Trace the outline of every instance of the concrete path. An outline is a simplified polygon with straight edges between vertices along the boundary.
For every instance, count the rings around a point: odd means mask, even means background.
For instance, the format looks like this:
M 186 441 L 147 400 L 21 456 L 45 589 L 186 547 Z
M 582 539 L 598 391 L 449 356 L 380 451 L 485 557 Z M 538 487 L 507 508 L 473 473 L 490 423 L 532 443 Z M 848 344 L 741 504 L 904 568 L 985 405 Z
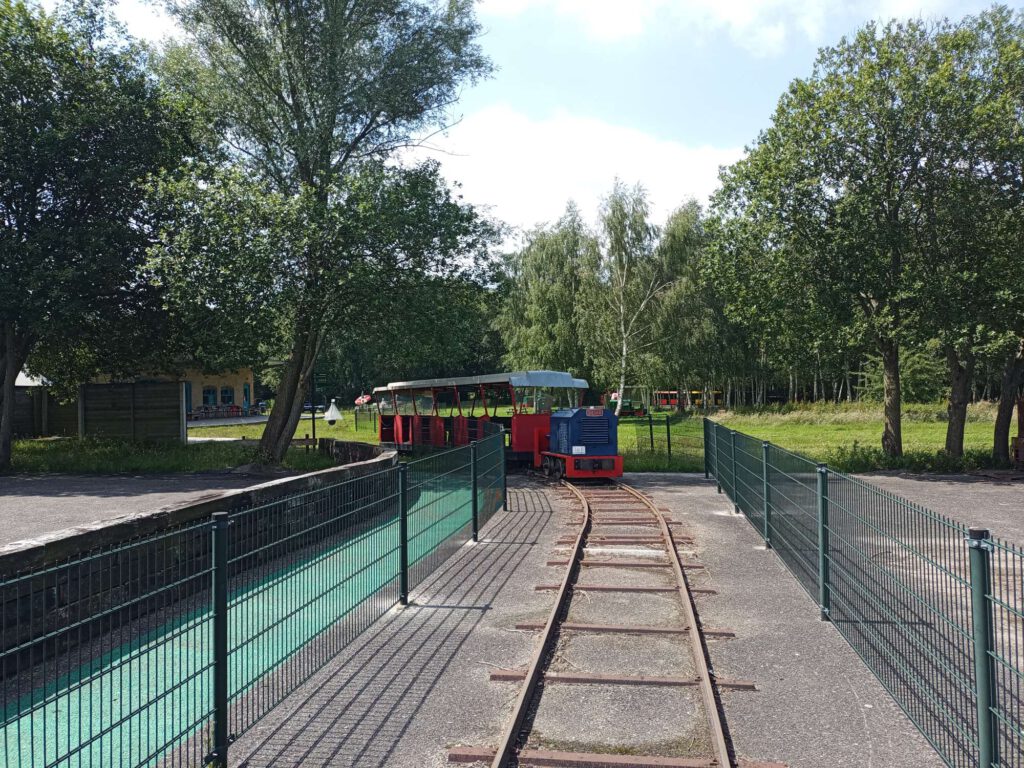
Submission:
M 269 415 L 258 415 L 256 416 L 225 418 L 214 418 L 193 420 L 187 422 L 187 427 L 189 431 L 198 430 L 207 427 L 233 426 L 266 423 L 269 419 Z
M 1024 473 L 994 472 L 989 473 L 945 475 L 878 473 L 858 475 L 862 479 L 941 514 L 948 516 L 968 526 L 988 527 L 994 535 L 1019 545 L 1024 544 Z
M 180 505 L 228 490 L 248 487 L 266 481 L 272 477 L 222 472 L 205 472 L 192 474 L 121 476 L 67 475 L 8 475 L 0 477 L 0 545 L 124 514 Z

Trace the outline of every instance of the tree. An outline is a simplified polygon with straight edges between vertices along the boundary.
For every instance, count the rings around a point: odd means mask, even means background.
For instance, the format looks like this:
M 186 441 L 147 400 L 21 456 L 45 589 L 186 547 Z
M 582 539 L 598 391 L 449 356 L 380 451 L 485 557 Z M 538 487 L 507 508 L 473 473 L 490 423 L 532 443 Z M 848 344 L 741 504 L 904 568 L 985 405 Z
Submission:
M 601 217 L 602 235 L 599 249 L 592 254 L 584 268 L 584 279 L 580 297 L 579 329 L 594 341 L 587 348 L 588 357 L 599 382 L 618 381 L 619 398 L 616 413 L 620 413 L 627 379 L 636 355 L 656 345 L 655 323 L 657 305 L 674 280 L 665 261 L 666 253 L 657 249 L 658 229 L 648 221 L 649 207 L 644 190 L 639 186 L 629 189 L 617 179 L 602 207 Z
M 882 450 L 895 457 L 902 454 L 899 350 L 907 335 L 907 320 L 915 284 L 925 273 L 913 234 L 919 212 L 912 200 L 936 146 L 928 80 L 939 65 L 928 26 L 918 22 L 869 24 L 834 47 L 822 49 L 811 77 L 794 81 L 778 105 L 771 124 L 744 160 L 734 168 L 739 196 L 749 215 L 772 220 L 791 265 L 821 306 L 832 307 L 838 300 L 856 307 L 883 363 L 885 387 Z
M 96 6 L 79 6 L 54 17 L 20 2 L 0 1 L 0 231 L 0 470 L 10 465 L 15 378 L 26 362 L 35 359 L 41 372 L 66 384 L 97 372 L 135 372 L 153 360 L 146 353 L 166 353 L 158 293 L 147 286 L 141 271 L 152 222 L 144 203 L 144 179 L 153 172 L 176 166 L 191 147 L 189 116 L 152 81 L 143 52 L 109 24 Z M 138 343 L 146 331 L 154 336 L 145 344 Z
M 424 354 L 436 355 L 444 338 L 441 326 L 422 320 L 431 314 L 462 324 L 471 315 L 461 302 L 475 256 L 481 261 L 497 230 L 471 207 L 455 200 L 434 162 L 411 168 L 366 163 L 341 181 L 325 207 L 308 187 L 300 196 L 283 193 L 237 168 L 165 177 L 154 188 L 153 199 L 164 220 L 160 243 L 151 249 L 151 266 L 166 294 L 171 310 L 190 331 L 198 355 L 209 362 L 209 351 L 222 351 L 218 339 L 231 338 L 230 357 L 216 357 L 219 367 L 236 367 L 242 359 L 263 365 L 293 344 L 294 318 L 311 304 L 330 326 L 317 332 L 318 347 L 326 336 L 350 336 L 362 343 L 377 343 L 396 334 L 406 337 L 395 350 L 424 339 L 426 327 L 438 332 Z M 308 282 L 308 261 L 310 252 L 333 254 L 319 263 L 316 283 Z M 312 355 L 301 381 L 308 382 L 314 360 Z M 443 297 L 443 289 L 453 289 L 453 296 Z M 289 370 L 287 365 L 278 369 L 284 377 Z M 296 392 L 304 400 L 306 387 Z
M 358 166 L 408 144 L 416 134 L 441 123 L 461 84 L 486 75 L 490 68 L 474 41 L 478 31 L 470 0 L 454 0 L 439 7 L 422 0 L 352 0 L 343 4 L 320 0 L 299 4 L 276 0 L 172 0 L 171 8 L 192 38 L 201 67 L 194 77 L 183 67 L 178 86 L 185 91 L 203 83 L 202 97 L 223 117 L 223 138 L 233 157 L 278 195 L 294 196 L 305 212 L 280 218 L 270 214 L 275 226 L 295 224 L 305 229 L 288 233 L 284 238 L 301 251 L 282 249 L 270 272 L 289 275 L 288 315 L 278 317 L 273 332 L 279 334 L 285 359 L 272 413 L 259 447 L 263 460 L 280 461 L 296 428 L 309 377 L 325 333 L 355 300 L 344 278 L 369 251 L 359 232 L 351 232 L 355 240 L 339 239 L 336 212 L 347 205 L 346 182 L 359 177 Z M 450 253 L 449 245 L 460 238 L 438 231 L 435 252 Z M 388 243 L 403 251 L 422 251 L 422 242 L 405 245 L 400 237 Z M 239 271 L 237 283 L 224 289 L 238 294 L 251 280 Z
M 580 377 L 587 377 L 586 342 L 581 336 L 578 320 L 582 265 L 592 262 L 598 247 L 596 238 L 589 232 L 576 205 L 570 202 L 562 218 L 551 228 L 539 228 L 530 234 L 527 246 L 515 256 L 514 295 L 503 305 L 498 321 L 507 345 L 506 364 L 513 368 L 567 370 Z

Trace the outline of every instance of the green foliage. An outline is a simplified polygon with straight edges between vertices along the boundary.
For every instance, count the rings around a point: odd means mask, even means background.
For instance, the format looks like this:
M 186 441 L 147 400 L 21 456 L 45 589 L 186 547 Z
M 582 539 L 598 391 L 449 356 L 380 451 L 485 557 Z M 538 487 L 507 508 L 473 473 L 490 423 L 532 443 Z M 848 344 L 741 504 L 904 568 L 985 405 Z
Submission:
M 506 267 L 512 276 L 510 291 L 502 305 L 497 322 L 508 351 L 503 359 L 511 369 L 550 369 L 565 370 L 584 378 L 589 375 L 586 357 L 587 335 L 581 327 L 578 315 L 583 267 L 594 261 L 598 245 L 596 238 L 589 232 L 576 206 L 570 203 L 561 219 L 552 227 L 540 228 L 529 234 L 526 248 L 511 257 L 511 264 Z
M 938 346 L 938 341 L 934 341 L 921 348 L 907 350 L 900 358 L 900 377 L 902 393 L 909 401 L 918 403 L 937 402 L 948 393 L 947 371 Z M 859 397 L 872 402 L 882 402 L 884 395 L 883 366 L 881 358 L 876 355 L 868 355 L 863 369 L 860 373 L 861 384 L 858 388 Z
M 192 180 L 163 199 L 182 202 L 181 217 L 190 225 L 184 235 L 173 222 L 160 257 L 163 278 L 177 284 L 175 304 L 193 319 L 208 309 L 249 308 L 251 318 L 230 321 L 259 323 L 267 331 L 262 355 L 283 358 L 272 415 L 260 447 L 265 461 L 280 461 L 296 423 L 314 365 L 330 329 L 365 318 L 387 292 L 416 270 L 428 278 L 452 276 L 454 262 L 473 254 L 485 228 L 469 208 L 456 202 L 431 164 L 407 171 L 385 164 L 386 157 L 426 129 L 442 124 L 462 85 L 487 75 L 490 66 L 474 41 L 479 31 L 470 0 L 437 4 L 420 0 L 354 0 L 346 4 L 317 0 L 300 4 L 273 0 L 171 0 L 171 9 L 190 35 L 191 54 L 175 53 L 164 68 L 184 92 L 218 116 L 225 153 L 238 167 L 233 173 L 218 169 L 209 180 Z M 213 284 L 202 304 L 186 295 L 192 258 Z M 238 191 L 246 232 L 232 226 L 236 203 L 231 194 Z M 240 336 L 241 344 L 256 345 L 251 336 Z M 226 191 L 209 188 L 224 183 Z
M 191 122 L 182 104 L 163 91 L 152 78 L 145 53 L 109 22 L 99 3 L 79 3 L 51 15 L 23 3 L 0 0 L 0 221 L 0 380 L 9 383 L 25 363 L 67 389 L 97 373 L 130 374 L 172 359 L 180 346 L 163 313 L 160 292 L 149 285 L 142 267 L 154 220 L 145 203 L 145 179 L 152 173 L 176 167 L 184 155 L 198 150 L 191 134 Z M 0 468 L 6 463 L 10 437 L 10 415 L 6 406 L 0 419 Z M 9 402 L 11 392 L 3 390 L 0 401 Z

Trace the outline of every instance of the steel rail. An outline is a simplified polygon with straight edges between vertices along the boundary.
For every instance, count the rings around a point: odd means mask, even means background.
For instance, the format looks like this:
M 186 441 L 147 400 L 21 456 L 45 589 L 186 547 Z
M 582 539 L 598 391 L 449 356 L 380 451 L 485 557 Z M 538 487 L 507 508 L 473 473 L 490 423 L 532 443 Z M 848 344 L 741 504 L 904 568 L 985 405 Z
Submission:
M 659 522 L 672 568 L 675 574 L 680 597 L 684 608 L 687 624 L 693 630 L 687 633 L 694 661 L 699 673 L 700 685 L 716 760 L 723 768 L 732 765 L 732 761 L 710 671 L 710 660 L 705 638 L 701 632 L 688 582 L 685 576 L 681 559 L 675 545 L 670 528 L 662 514 L 653 503 L 637 490 L 623 483 L 616 481 L 617 485 L 647 506 Z
M 571 484 L 563 481 L 563 485 L 575 494 L 583 506 L 583 519 L 554 604 L 542 632 L 541 642 L 532 657 L 526 673 L 526 677 L 513 711 L 513 718 L 503 734 L 492 763 L 492 768 L 507 768 L 510 759 L 514 756 L 521 729 L 525 720 L 538 683 L 542 677 L 544 664 L 555 638 L 559 618 L 572 594 L 572 586 L 578 573 L 585 543 L 591 528 L 591 513 L 589 503 L 581 491 Z

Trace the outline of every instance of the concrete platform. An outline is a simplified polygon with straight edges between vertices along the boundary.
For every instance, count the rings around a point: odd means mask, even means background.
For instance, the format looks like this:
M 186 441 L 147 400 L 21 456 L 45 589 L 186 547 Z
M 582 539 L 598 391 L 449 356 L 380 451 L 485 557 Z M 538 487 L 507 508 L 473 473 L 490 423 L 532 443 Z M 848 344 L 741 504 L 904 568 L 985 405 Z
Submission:
M 658 506 L 670 508 L 675 519 L 683 521 L 682 529 L 696 537 L 696 552 L 705 569 L 688 573 L 692 586 L 713 587 L 719 594 L 695 598 L 703 625 L 735 630 L 735 639 L 710 642 L 711 660 L 717 676 L 755 681 L 758 692 L 726 691 L 723 696 L 727 725 L 740 758 L 781 761 L 794 768 L 941 768 L 944 764 L 836 630 L 819 619 L 817 608 L 774 553 L 765 549 L 758 535 L 743 516 L 732 514 L 732 504 L 699 474 L 628 474 L 625 481 L 651 494 Z

